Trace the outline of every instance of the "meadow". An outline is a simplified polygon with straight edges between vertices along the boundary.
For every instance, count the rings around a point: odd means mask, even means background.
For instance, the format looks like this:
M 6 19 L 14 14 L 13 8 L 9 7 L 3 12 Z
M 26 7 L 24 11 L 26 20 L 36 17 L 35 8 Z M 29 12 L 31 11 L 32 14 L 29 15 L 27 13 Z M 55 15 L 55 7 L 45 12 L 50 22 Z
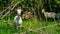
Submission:
M 4 21 L 1 21 L 0 24 L 0 34 L 13 34 L 18 33 L 23 34 L 21 33 L 25 34 L 23 33 L 28 34 L 60 34 L 60 26 L 58 26 L 58 23 L 57 21 L 46 21 L 48 22 L 44 21 L 41 21 L 37 19 L 35 20 L 23 20 L 22 27 L 18 32 L 13 25 L 9 24 L 9 26 L 7 26 L 7 22 L 3 22 L 6 21 L 7 21 L 8 18 L 6 16 L 4 20 L 3 18 Z M 14 24 L 13 16 L 12 18 L 11 16 L 10 23 Z M 57 25 L 55 25 L 56 23 Z

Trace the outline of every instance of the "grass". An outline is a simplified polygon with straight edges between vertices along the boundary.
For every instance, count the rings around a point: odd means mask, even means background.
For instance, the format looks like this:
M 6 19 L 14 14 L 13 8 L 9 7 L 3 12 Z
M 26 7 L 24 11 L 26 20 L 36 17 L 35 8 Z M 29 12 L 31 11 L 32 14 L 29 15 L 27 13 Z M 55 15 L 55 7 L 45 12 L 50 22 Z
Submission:
M 23 24 L 21 25 L 25 28 L 22 28 L 22 30 L 18 31 L 14 28 L 15 27 L 11 25 L 7 26 L 7 22 L 0 22 L 0 26 L 1 26 L 0 30 L 0 34 L 13 34 L 17 32 L 22 32 L 20 33 L 25 32 L 27 32 L 27 34 L 40 34 L 42 32 L 44 34 L 48 34 L 46 33 L 51 34 L 58 34 L 56 33 L 60 34 L 60 27 L 58 26 L 51 27 L 45 28 L 38 30 L 37 31 L 39 32 L 31 32 L 27 31 L 29 32 L 26 31 L 29 30 L 30 29 L 35 30 L 42 27 L 49 26 L 56 24 L 58 24 L 58 22 L 57 21 L 53 22 L 55 21 L 46 21 L 48 22 L 44 21 L 40 21 L 36 19 L 37 20 L 23 20 Z M 13 24 L 14 23 L 13 18 L 9 21 Z M 6 20 L 4 21 L 7 21 L 7 17 Z M 8 30 L 7 28 L 8 26 Z

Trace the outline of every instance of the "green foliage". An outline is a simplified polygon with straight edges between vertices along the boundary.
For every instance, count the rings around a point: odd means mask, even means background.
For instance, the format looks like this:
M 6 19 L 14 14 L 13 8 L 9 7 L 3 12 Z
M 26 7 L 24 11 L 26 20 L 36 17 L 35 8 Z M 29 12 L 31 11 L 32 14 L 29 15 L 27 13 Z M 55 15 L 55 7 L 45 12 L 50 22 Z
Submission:
M 59 10 L 59 8 L 58 7 L 60 6 L 58 4 L 60 4 L 60 1 L 59 0 L 50 0 L 50 1 L 46 0 L 46 2 L 44 0 L 0 0 L 0 3 L 1 3 L 0 10 L 1 11 L 7 8 L 10 4 L 14 6 L 18 2 L 20 2 L 16 7 L 22 7 L 23 12 L 29 12 L 29 11 L 31 12 L 34 13 L 35 10 L 35 14 L 36 16 L 40 17 L 40 15 L 42 16 L 43 15 L 41 11 L 42 8 L 45 8 L 46 9 L 46 11 L 50 11 L 51 12 L 51 11 L 57 12 L 57 10 Z M 14 15 L 14 13 L 16 13 L 16 11 L 15 10 L 13 14 Z M 55 6 L 57 6 L 56 8 Z M 57 10 L 54 9 L 57 9 Z M 49 4 L 50 3 L 50 5 Z M 50 7 L 51 6 L 51 7 Z
M 34 21 L 29 20 L 31 21 L 24 21 L 23 19 L 23 24 L 22 25 L 24 28 L 23 29 L 19 31 L 20 33 L 25 32 L 27 32 L 25 31 L 30 29 L 34 30 L 38 29 L 37 31 L 39 32 L 30 32 L 28 31 L 29 34 L 36 34 L 41 32 L 51 34 L 52 33 L 53 34 L 57 34 L 58 33 L 59 34 L 60 30 L 59 32 L 60 28 L 60 27 L 56 26 L 52 27 L 49 27 L 41 29 L 43 31 L 40 31 L 39 28 L 47 26 L 50 26 L 58 23 L 53 21 L 54 22 L 49 21 L 51 22 L 47 21 L 48 22 L 42 21 L 44 22 L 40 21 L 40 23 L 38 19 L 36 23 L 35 19 Z M 9 34 L 13 34 L 18 32 L 14 27 L 14 26 L 11 25 L 7 26 L 7 22 L 0 22 L 0 26 L 3 28 L 0 28 L 0 34 L 4 34 L 8 33 Z M 10 23 L 13 23 L 13 21 L 12 19 Z M 6 29 L 8 26 L 9 29 L 8 30 Z M 58 31 L 58 32 L 57 33 L 57 31 Z
M 56 4 L 60 4 L 60 0 L 55 0 Z

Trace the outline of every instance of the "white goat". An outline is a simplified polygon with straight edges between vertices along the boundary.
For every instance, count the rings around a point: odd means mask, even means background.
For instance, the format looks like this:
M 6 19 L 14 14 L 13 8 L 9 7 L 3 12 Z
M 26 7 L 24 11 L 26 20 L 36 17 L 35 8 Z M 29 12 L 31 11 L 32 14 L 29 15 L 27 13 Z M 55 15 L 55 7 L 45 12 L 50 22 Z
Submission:
M 55 22 L 55 17 L 56 13 L 52 12 L 45 12 L 45 9 L 42 9 L 42 14 L 43 12 L 47 22 L 47 18 L 53 18 Z
M 20 15 L 21 15 L 21 9 L 18 9 L 17 12 L 18 15 L 14 17 L 14 20 L 16 28 L 19 29 L 17 28 L 22 26 L 22 19 Z

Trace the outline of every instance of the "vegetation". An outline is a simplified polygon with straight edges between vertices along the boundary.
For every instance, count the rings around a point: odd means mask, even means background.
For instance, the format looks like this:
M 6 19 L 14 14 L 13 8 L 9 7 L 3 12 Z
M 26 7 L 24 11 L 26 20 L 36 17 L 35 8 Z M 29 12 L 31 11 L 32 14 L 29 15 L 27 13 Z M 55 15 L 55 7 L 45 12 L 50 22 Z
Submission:
M 20 30 L 21 33 L 23 33 L 23 32 L 28 32 L 29 34 L 37 34 L 37 33 L 41 33 L 42 32 L 42 33 L 45 33 L 45 34 L 48 33 L 48 34 L 51 34 L 52 33 L 52 34 L 57 34 L 57 33 L 59 34 L 60 31 L 59 31 L 60 30 L 60 27 L 58 27 L 58 25 L 52 27 L 51 25 L 58 24 L 58 22 L 55 22 L 53 21 L 52 23 L 51 21 L 47 21 L 47 22 L 46 21 L 39 21 L 38 19 L 37 22 L 36 21 L 31 21 L 30 19 L 29 21 L 25 21 L 25 20 L 23 20 L 23 24 L 22 25 L 24 28 L 23 28 Z M 2 28 L 0 28 L 0 34 L 6 34 L 7 32 L 8 34 L 13 34 L 17 32 L 20 32 L 15 29 L 14 26 L 11 25 L 7 26 L 7 22 L 0 22 L 0 25 Z M 35 30 L 39 32 L 35 32 L 33 31 L 33 32 L 29 32 L 29 30 Z M 11 20 L 11 23 L 13 24 L 13 20 Z M 42 28 L 42 27 L 46 27 L 46 28 Z M 6 28 L 9 28 L 9 29 L 6 29 Z M 42 29 L 39 29 L 39 28 L 42 28 Z M 40 32 L 40 30 L 43 30 Z M 48 26 L 47 28 L 46 26 Z M 50 26 L 50 27 L 49 27 Z
M 60 34 L 60 26 L 58 26 L 58 24 L 57 20 L 55 21 L 51 21 L 51 18 L 49 22 L 49 18 L 47 22 L 45 20 L 44 15 L 41 10 L 44 8 L 46 12 L 53 12 L 57 13 L 55 14 L 60 13 L 60 0 L 0 0 L 0 20 L 1 18 L 0 23 L 0 28 L 1 26 L 0 30 L 0 34 L 14 34 L 18 32 L 18 33 L 21 32 L 19 33 L 24 33 L 25 32 L 27 34 Z M 16 16 L 16 9 L 21 7 L 22 11 L 22 14 L 24 14 L 28 12 L 30 12 L 34 15 L 34 19 L 30 20 L 31 19 L 27 20 L 23 19 L 23 23 L 22 26 L 23 26 L 21 30 L 19 31 L 17 31 L 13 25 L 14 25 L 14 19 L 13 21 L 15 14 Z M 9 21 L 9 25 L 7 25 L 8 23 Z M 2 18 L 4 19 L 1 19 Z M 9 18 L 10 18 L 10 19 L 9 20 Z M 4 21 L 1 21 L 2 20 Z M 10 25 L 10 23 L 11 23 L 11 24 Z M 56 25 L 55 26 L 55 24 L 56 24 Z M 33 31 L 30 31 L 31 30 Z

